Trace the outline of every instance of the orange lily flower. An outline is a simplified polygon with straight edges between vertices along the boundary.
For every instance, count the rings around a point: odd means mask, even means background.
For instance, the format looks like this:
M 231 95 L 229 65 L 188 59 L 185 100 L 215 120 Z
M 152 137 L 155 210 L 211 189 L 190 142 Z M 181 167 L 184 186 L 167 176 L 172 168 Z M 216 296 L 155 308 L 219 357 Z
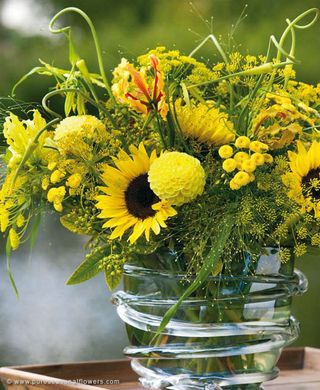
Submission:
M 130 104 L 136 111 L 146 115 L 153 111 L 159 112 L 161 116 L 165 121 L 168 111 L 168 106 L 165 99 L 163 75 L 158 69 L 159 61 L 155 55 L 150 55 L 150 62 L 154 72 L 154 79 L 151 86 L 148 85 L 143 71 L 137 71 L 133 65 L 128 63 L 125 67 L 125 70 L 131 75 L 131 82 L 127 83 L 126 87 L 126 91 L 124 91 L 124 97 L 128 104 Z M 134 84 L 134 88 L 132 88 L 132 84 Z

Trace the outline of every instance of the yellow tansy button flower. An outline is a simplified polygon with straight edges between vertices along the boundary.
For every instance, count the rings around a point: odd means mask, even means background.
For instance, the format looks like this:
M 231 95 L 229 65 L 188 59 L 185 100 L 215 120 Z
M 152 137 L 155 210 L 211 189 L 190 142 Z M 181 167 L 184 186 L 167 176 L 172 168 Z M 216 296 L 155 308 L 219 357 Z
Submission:
M 233 153 L 233 148 L 229 145 L 224 145 L 220 147 L 218 151 L 220 157 L 224 159 L 228 159 L 228 158 L 232 157 Z

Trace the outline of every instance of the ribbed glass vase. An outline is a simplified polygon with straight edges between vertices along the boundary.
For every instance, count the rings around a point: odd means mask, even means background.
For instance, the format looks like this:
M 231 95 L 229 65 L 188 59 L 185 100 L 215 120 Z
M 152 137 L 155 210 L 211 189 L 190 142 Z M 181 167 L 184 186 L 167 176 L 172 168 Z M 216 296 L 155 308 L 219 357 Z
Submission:
M 155 339 L 155 334 L 166 311 L 178 300 L 182 293 L 192 282 L 192 278 L 181 272 L 150 268 L 126 264 L 124 274 L 124 290 L 115 293 L 113 297 L 119 315 L 126 324 L 127 331 L 131 345 L 124 349 L 125 354 L 132 359 L 132 368 L 140 377 L 141 384 L 149 388 L 192 389 L 261 389 L 263 382 L 273 379 L 279 374 L 276 365 L 283 348 L 288 345 L 297 338 L 299 331 L 298 323 L 291 315 L 292 296 L 305 292 L 307 288 L 307 281 L 304 275 L 293 267 L 294 259 L 285 264 L 281 263 L 277 250 L 268 248 L 267 253 L 255 260 L 253 270 L 251 256 L 237 264 L 238 272 L 209 277 L 208 281 L 184 301 L 161 335 Z

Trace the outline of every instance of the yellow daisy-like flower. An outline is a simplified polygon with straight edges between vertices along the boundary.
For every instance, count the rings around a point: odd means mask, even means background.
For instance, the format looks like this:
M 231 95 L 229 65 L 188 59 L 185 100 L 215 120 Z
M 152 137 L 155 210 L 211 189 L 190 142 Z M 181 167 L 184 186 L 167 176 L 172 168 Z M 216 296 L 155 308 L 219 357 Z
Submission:
M 161 199 L 165 199 L 170 200 L 171 204 L 179 206 L 183 204 L 191 201 L 203 192 L 205 184 L 205 173 L 200 163 L 200 161 L 192 156 L 185 153 L 175 152 L 165 152 L 152 163 L 148 176 L 150 187 L 155 194 Z
M 199 142 L 206 143 L 218 146 L 230 143 L 235 140 L 235 133 L 233 125 L 227 114 L 212 106 L 203 103 L 199 103 L 196 105 L 182 105 L 182 100 L 177 100 L 174 107 L 176 114 L 178 123 L 181 130 L 186 136 L 198 140 Z
M 289 189 L 288 196 L 293 199 L 299 204 L 301 205 L 303 212 L 309 212 L 313 211 L 316 217 L 320 219 L 320 143 L 315 141 L 312 144 L 308 151 L 302 143 L 303 142 L 297 141 L 298 152 L 296 153 L 288 151 L 291 172 L 286 173 L 282 178 L 284 183 Z
M 114 229 L 109 239 L 121 238 L 126 231 L 132 228 L 134 228 L 128 240 L 133 243 L 144 234 L 149 241 L 151 229 L 156 235 L 160 233 L 160 228 L 168 227 L 165 222 L 168 218 L 178 214 L 166 199 L 160 199 L 152 190 L 148 181 L 148 173 L 151 165 L 157 157 L 156 153 L 154 150 L 149 157 L 142 142 L 138 148 L 130 146 L 131 157 L 123 151 L 119 154 L 118 158 L 114 158 L 115 167 L 108 165 L 103 168 L 102 180 L 107 185 L 100 188 L 106 195 L 100 195 L 96 197 L 97 202 L 97 208 L 101 210 L 99 217 L 103 219 L 110 219 L 102 225 L 105 228 L 114 228 Z

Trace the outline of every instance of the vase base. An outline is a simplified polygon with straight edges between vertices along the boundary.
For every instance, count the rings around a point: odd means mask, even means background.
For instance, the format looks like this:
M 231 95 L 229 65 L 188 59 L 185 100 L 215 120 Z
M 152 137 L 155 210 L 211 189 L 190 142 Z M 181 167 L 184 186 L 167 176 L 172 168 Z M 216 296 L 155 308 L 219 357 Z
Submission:
M 277 368 L 267 373 L 251 373 L 226 376 L 217 376 L 197 377 L 186 374 L 170 375 L 166 373 L 157 372 L 140 364 L 138 360 L 133 359 L 131 363 L 132 368 L 140 377 L 139 379 L 141 383 L 145 388 L 154 389 L 190 390 L 263 390 L 262 383 L 273 379 L 277 377 L 279 372 Z

